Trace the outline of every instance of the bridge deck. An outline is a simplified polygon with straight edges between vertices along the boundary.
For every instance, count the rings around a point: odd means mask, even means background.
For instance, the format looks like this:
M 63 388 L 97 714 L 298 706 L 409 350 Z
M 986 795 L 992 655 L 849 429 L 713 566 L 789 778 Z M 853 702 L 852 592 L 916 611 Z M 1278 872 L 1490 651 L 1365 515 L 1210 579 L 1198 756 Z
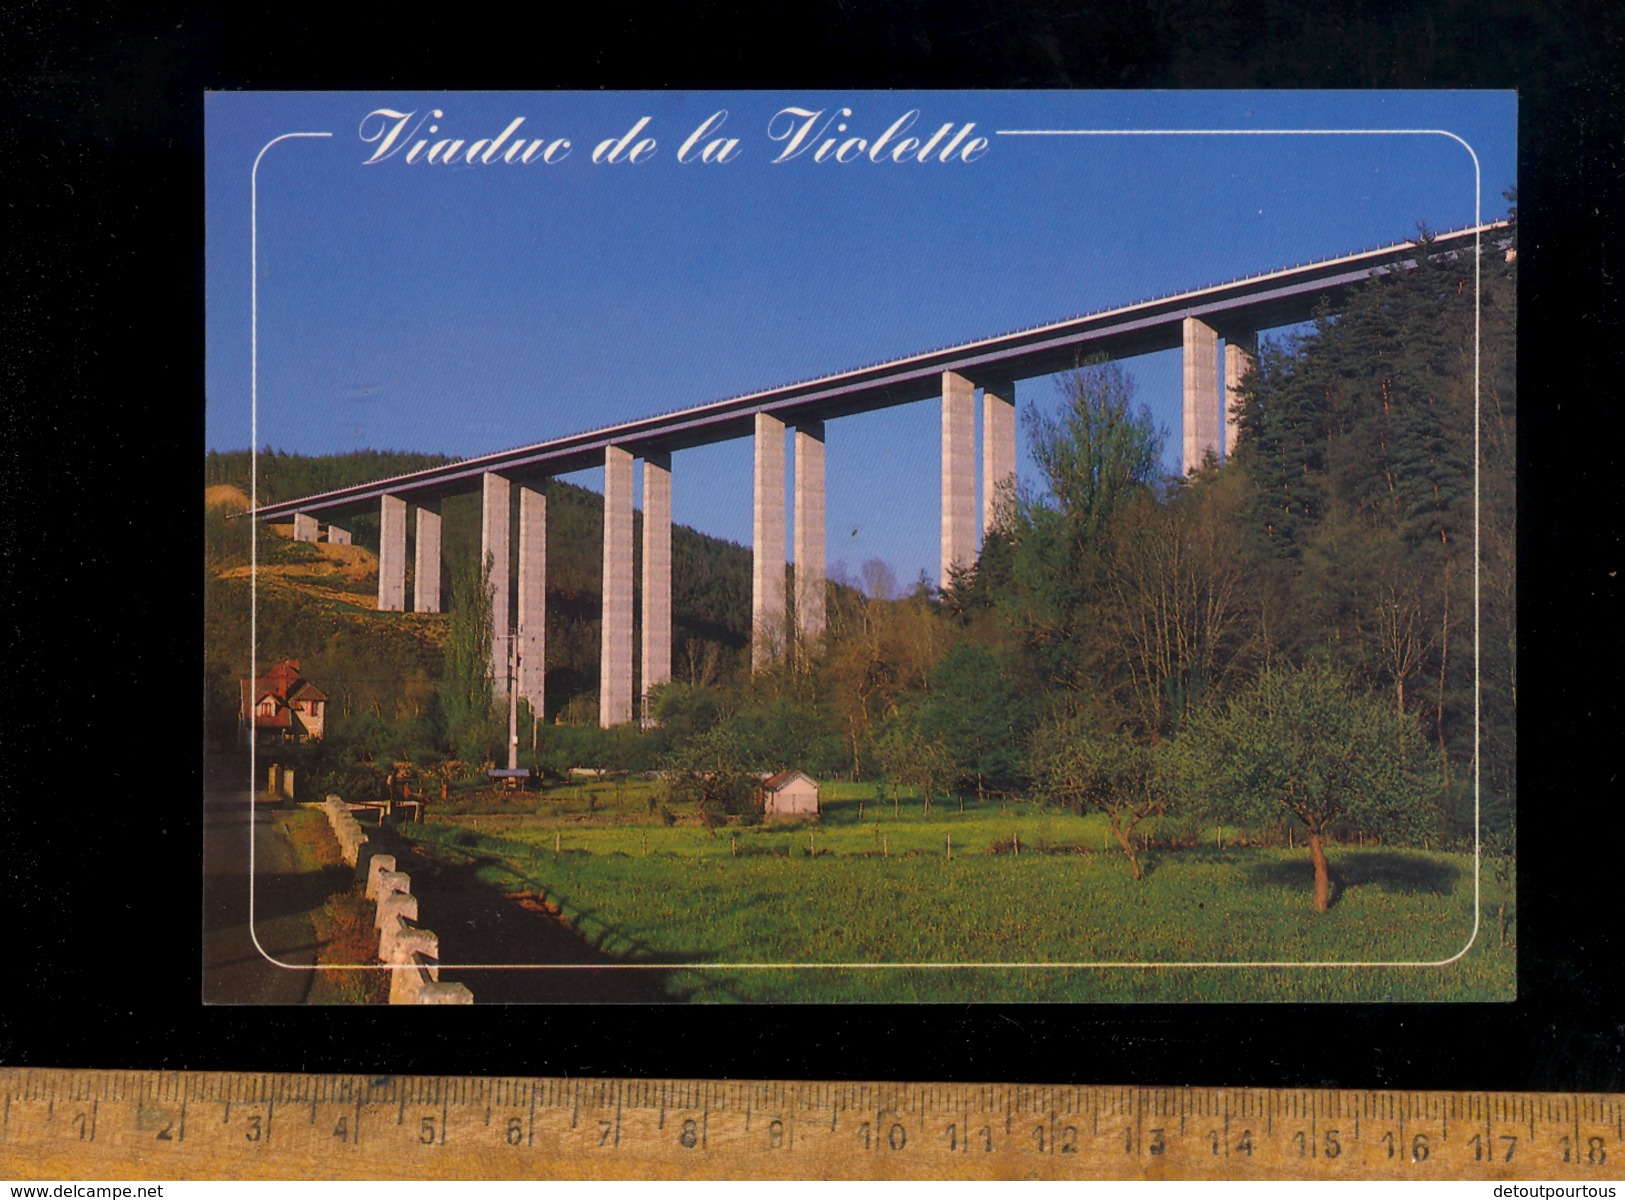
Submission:
M 1254 332 L 1307 320 L 1323 300 L 1332 300 L 1375 273 L 1412 267 L 1418 242 L 1403 242 L 922 353 L 389 478 L 257 508 L 246 516 L 284 521 L 297 512 L 332 517 L 372 508 L 384 494 L 420 501 L 479 489 L 482 475 L 494 471 L 521 483 L 602 465 L 604 448 L 613 444 L 640 456 L 751 436 L 754 414 L 765 411 L 790 424 L 809 419 L 826 420 L 939 396 L 943 371 L 954 371 L 977 381 L 1005 381 L 1055 373 L 1074 365 L 1080 356 L 1101 353 L 1119 359 L 1180 347 L 1182 320 L 1199 317 L 1224 335 Z M 1456 253 L 1477 247 L 1482 236 L 1508 228 L 1504 221 L 1438 235 L 1431 243 L 1434 253 Z

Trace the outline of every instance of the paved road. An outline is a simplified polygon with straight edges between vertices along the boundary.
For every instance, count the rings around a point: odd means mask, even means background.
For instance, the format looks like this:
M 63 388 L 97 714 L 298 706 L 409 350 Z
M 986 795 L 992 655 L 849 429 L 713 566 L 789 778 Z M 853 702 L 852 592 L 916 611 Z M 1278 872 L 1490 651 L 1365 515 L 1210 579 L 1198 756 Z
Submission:
M 296 966 L 314 965 L 316 946 L 314 932 L 303 906 L 289 901 L 300 889 L 279 885 L 293 882 L 293 851 L 275 808 L 253 804 L 245 780 L 225 778 L 206 767 L 204 806 L 204 857 L 203 1001 L 212 1004 L 303 1004 L 308 991 L 311 972 L 277 965 L 265 956 Z M 249 933 L 250 875 L 248 869 L 251 828 L 256 852 L 254 925 L 259 947 Z

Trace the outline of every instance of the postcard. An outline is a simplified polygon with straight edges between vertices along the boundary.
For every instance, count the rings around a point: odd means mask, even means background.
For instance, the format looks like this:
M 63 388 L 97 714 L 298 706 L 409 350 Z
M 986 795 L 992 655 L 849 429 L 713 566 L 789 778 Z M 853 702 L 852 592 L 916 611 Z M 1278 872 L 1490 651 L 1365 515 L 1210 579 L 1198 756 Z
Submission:
M 1510 92 L 213 93 L 206 100 L 205 831 L 204 1000 L 210 1004 L 1432 1002 L 1516 998 L 1516 97 Z

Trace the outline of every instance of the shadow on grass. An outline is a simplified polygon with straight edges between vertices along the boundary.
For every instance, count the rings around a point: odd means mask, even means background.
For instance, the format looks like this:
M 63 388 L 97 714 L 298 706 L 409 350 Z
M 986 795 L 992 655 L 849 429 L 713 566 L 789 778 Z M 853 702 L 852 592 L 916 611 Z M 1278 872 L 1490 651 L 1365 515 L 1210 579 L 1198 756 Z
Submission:
M 1331 900 L 1334 907 L 1346 889 L 1365 886 L 1389 894 L 1415 895 L 1420 894 L 1446 895 L 1453 889 L 1462 872 L 1457 867 L 1434 859 L 1401 851 L 1333 850 L 1327 854 L 1332 886 Z M 1312 887 L 1313 869 L 1306 849 L 1292 858 L 1255 864 L 1249 870 L 1250 877 L 1260 884 L 1291 887 Z
M 573 921 L 565 922 L 544 892 L 507 892 L 479 878 L 480 869 L 501 863 L 499 859 L 467 850 L 472 862 L 452 862 L 385 835 L 400 868 L 412 873 L 412 890 L 421 903 L 421 924 L 438 934 L 441 962 L 483 964 L 478 967 L 442 966 L 441 980 L 467 984 L 478 1003 L 683 1003 L 694 989 L 680 986 L 665 964 L 697 961 L 701 956 L 660 952 L 608 925 L 591 910 L 576 911 Z M 612 954 L 603 947 L 612 942 L 621 952 Z M 547 970 L 548 965 L 570 966 L 569 970 Z M 583 925 L 598 932 L 592 937 L 583 932 Z
M 1150 878 L 1160 870 L 1167 857 L 1166 851 L 1162 853 L 1142 851 L 1138 855 L 1138 860 L 1142 875 L 1142 881 Z M 1122 871 L 1126 877 L 1132 878 L 1130 865 L 1127 856 L 1119 850 L 1117 855 Z

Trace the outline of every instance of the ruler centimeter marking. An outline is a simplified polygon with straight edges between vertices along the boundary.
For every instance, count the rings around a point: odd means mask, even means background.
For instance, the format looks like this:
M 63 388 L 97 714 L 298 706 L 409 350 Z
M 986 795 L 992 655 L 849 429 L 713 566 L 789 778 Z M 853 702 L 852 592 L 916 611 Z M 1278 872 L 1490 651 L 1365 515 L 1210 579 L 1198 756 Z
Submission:
M 423 1178 L 962 1178 L 1617 1179 L 1625 1168 L 1625 1095 L 1019 1085 L 449 1077 L 102 1071 L 0 1068 L 0 1176 L 11 1178 L 380 1178 L 409 1172 Z M 308 1119 L 276 1121 L 291 1108 Z

